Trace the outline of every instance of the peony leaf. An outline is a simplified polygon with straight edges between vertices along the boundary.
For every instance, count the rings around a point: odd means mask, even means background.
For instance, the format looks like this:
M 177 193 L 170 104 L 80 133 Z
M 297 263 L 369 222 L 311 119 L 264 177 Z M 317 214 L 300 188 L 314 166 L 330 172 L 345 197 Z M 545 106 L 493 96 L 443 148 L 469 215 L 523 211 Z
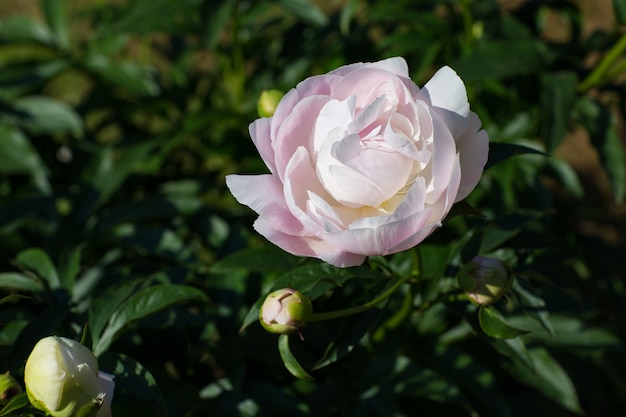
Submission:
M 20 291 L 33 292 L 40 291 L 44 289 L 44 287 L 41 281 L 27 275 L 19 273 L 13 272 L 7 272 L 3 273 L 0 273 L 0 288 L 7 289 L 11 289 Z
M 625 25 L 626 23 L 626 0 L 613 0 L 613 8 L 615 16 L 617 20 L 621 25 Z
M 547 156 L 549 155 L 540 150 L 521 145 L 509 143 L 491 142 L 489 148 L 489 155 L 485 170 L 511 157 L 526 154 L 534 154 Z
M 206 295 L 198 289 L 189 286 L 179 285 L 160 285 L 143 289 L 129 297 L 113 314 L 110 318 L 107 326 L 104 330 L 101 336 L 94 345 L 93 354 L 98 356 L 107 350 L 113 341 L 119 337 L 125 328 L 132 323 L 180 302 L 195 301 L 207 301 Z
M 51 194 L 51 187 L 49 182 L 47 169 L 39 154 L 30 141 L 22 131 L 18 129 L 0 126 L 0 158 L 2 162 L 0 165 L 0 173 L 22 173 L 30 175 L 35 185 L 43 194 Z M 24 209 L 35 207 L 31 204 L 26 204 Z M 4 207 L 8 206 L 5 202 Z
M 56 289 L 61 287 L 61 282 L 57 271 L 52 261 L 46 252 L 39 248 L 29 248 L 19 253 L 15 260 L 18 265 L 23 268 L 34 272 L 41 278 L 46 281 L 51 289 Z
M 83 132 L 83 124 L 82 120 L 75 110 L 66 104 L 58 100 L 44 96 L 29 96 L 16 101 L 15 108 L 28 114 L 28 116 L 20 123 L 23 129 L 34 134 L 46 134 L 69 133 L 76 137 L 82 136 Z
M 236 252 L 228 256 L 213 264 L 211 268 L 211 272 L 216 273 L 227 273 L 236 270 L 241 270 L 258 272 L 287 271 L 291 270 L 300 260 L 300 258 L 285 252 L 281 249 L 272 245 L 268 245 L 260 248 L 249 249 Z
M 0 299 L 0 305 L 10 302 L 20 299 L 27 299 L 32 298 L 27 296 L 16 294 L 12 294 L 1 298 Z
M 541 78 L 541 98 L 542 118 L 541 133 L 546 143 L 547 150 L 552 152 L 569 131 L 571 109 L 573 105 L 576 94 L 576 87 L 578 83 L 578 78 L 575 72 L 571 71 L 544 74 Z
M 290 349 L 289 344 L 289 335 L 283 334 L 278 337 L 278 344 L 279 352 L 285 366 L 290 373 L 296 377 L 300 379 L 309 380 L 314 380 L 314 378 L 303 369 L 297 360 L 293 355 Z
M 288 11 L 295 16 L 307 22 L 317 26 L 324 26 L 327 24 L 329 19 L 317 5 L 309 0 L 280 0 L 279 3 Z
M 165 417 L 168 415 L 165 400 L 157 386 L 154 376 L 143 365 L 132 358 L 122 354 L 116 354 L 108 353 L 99 358 L 99 367 L 106 372 L 114 374 L 116 387 L 128 392 L 136 398 L 144 401 L 152 406 L 149 415 L 153 415 L 159 417 Z
M 0 408 L 0 417 L 5 416 L 10 416 L 14 414 L 10 414 L 29 405 L 29 402 L 26 391 L 21 393 L 16 395 L 12 397 L 10 401 L 2 408 Z
M 568 410 L 578 414 L 583 414 L 579 401 L 575 386 L 566 372 L 563 368 L 552 356 L 547 349 L 541 347 L 537 347 L 529 350 L 530 355 L 534 364 L 533 369 L 523 366 L 516 366 L 512 367 L 511 372 L 518 380 L 536 389 L 542 394 Z
M 479 310 L 479 322 L 482 329 L 487 335 L 499 339 L 511 339 L 528 333 L 528 331 L 516 328 L 508 324 L 497 311 L 496 309 L 491 306 L 482 306 Z
M 66 50 L 69 46 L 69 26 L 65 4 L 65 0 L 41 0 L 40 2 L 41 8 L 44 13 L 48 25 L 55 35 L 56 42 L 60 49 Z

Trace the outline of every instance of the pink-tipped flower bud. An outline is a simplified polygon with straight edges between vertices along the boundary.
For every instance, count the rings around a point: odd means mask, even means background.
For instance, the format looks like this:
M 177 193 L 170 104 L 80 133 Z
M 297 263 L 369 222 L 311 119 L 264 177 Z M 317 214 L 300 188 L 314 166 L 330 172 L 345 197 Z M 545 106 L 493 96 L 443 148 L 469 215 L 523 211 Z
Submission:
M 274 113 L 279 103 L 283 96 L 283 92 L 276 90 L 264 90 L 261 94 L 257 103 L 257 112 L 260 117 L 271 117 Z
M 477 256 L 473 260 L 462 267 L 457 277 L 458 283 L 460 288 L 475 304 L 484 306 L 493 304 L 499 300 L 510 290 L 513 280 L 513 275 L 511 269 L 503 262 L 499 259 Z
M 260 321 L 262 326 L 271 333 L 288 334 L 293 333 L 301 329 L 307 322 L 313 314 L 313 309 L 310 299 L 305 295 L 300 292 L 290 288 L 285 288 L 271 293 L 267 296 L 260 309 Z
M 9 402 L 12 397 L 22 392 L 22 388 L 12 376 L 7 372 L 0 375 L 0 410 Z

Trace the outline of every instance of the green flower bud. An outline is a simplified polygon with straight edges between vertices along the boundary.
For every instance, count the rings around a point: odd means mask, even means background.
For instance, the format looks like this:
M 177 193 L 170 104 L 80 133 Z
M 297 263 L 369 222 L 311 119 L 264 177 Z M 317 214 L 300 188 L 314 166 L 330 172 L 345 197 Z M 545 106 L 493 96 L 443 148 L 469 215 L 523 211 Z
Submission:
M 474 303 L 478 305 L 491 305 L 499 300 L 510 290 L 513 280 L 513 275 L 511 270 L 505 263 L 498 259 L 478 256 L 462 267 L 457 277 L 459 286 Z
M 260 117 L 271 117 L 274 113 L 279 103 L 283 96 L 283 92 L 276 90 L 264 90 L 261 94 L 257 103 L 257 112 Z
M 104 409 L 98 412 L 102 405 L 106 396 L 112 396 L 113 386 L 100 383 L 97 359 L 89 349 L 76 341 L 61 337 L 51 336 L 40 340 L 33 349 L 25 364 L 24 380 L 28 397 L 33 406 L 53 417 L 86 417 L 110 415 L 110 409 Z
M 9 402 L 12 397 L 22 392 L 22 388 L 12 376 L 7 372 L 0 375 L 0 410 Z
M 310 299 L 305 295 L 300 292 L 290 288 L 286 288 L 272 292 L 266 298 L 260 309 L 260 321 L 262 326 L 271 333 L 288 334 L 293 333 L 301 329 L 307 322 L 313 314 L 313 309 Z

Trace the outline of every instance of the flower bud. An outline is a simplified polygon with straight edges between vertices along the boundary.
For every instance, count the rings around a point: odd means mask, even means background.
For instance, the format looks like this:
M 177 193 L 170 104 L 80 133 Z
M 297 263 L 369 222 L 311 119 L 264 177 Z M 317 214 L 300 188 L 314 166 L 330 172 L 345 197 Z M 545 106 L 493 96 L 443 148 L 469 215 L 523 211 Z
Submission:
M 22 388 L 12 376 L 7 372 L 0 375 L 0 410 L 8 403 L 13 396 L 22 392 Z
M 287 334 L 296 332 L 304 326 L 313 314 L 313 309 L 310 299 L 305 295 L 300 292 L 290 288 L 286 288 L 272 292 L 266 298 L 260 309 L 260 321 L 263 327 L 270 332 L 274 333 Z
M 40 340 L 33 349 L 25 364 L 24 380 L 28 397 L 34 407 L 54 417 L 84 417 L 110 415 L 110 410 L 104 408 L 98 412 L 107 396 L 112 396 L 113 385 L 100 385 L 97 359 L 89 349 L 76 341 L 61 337 L 51 336 Z M 106 406 L 111 406 L 108 401 Z
M 501 299 L 510 290 L 513 280 L 513 274 L 509 267 L 499 259 L 477 256 L 473 260 L 462 267 L 457 277 L 459 286 L 474 303 L 478 305 L 490 305 Z
M 264 90 L 261 94 L 257 103 L 257 112 L 260 117 L 271 117 L 274 113 L 279 103 L 283 96 L 283 92 L 276 90 Z

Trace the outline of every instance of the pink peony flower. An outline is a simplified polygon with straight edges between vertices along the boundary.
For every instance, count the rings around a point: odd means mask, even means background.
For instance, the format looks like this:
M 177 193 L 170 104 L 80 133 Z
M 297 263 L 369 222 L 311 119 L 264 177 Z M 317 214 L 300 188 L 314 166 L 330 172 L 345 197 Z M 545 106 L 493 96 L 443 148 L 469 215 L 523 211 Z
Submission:
M 270 173 L 262 175 L 228 175 L 225 181 L 235 198 L 260 214 L 254 225 L 259 233 L 284 250 L 296 255 L 316 257 L 339 267 L 360 265 L 369 255 L 387 255 L 408 249 L 418 244 L 439 227 L 454 203 L 466 197 L 478 183 L 488 157 L 488 137 L 475 113 L 470 111 L 464 83 L 450 67 L 442 67 L 422 89 L 412 82 L 404 58 L 396 57 L 373 63 L 357 63 L 341 67 L 324 75 L 310 77 L 299 84 L 282 98 L 272 117 L 258 119 L 249 126 L 251 137 Z

